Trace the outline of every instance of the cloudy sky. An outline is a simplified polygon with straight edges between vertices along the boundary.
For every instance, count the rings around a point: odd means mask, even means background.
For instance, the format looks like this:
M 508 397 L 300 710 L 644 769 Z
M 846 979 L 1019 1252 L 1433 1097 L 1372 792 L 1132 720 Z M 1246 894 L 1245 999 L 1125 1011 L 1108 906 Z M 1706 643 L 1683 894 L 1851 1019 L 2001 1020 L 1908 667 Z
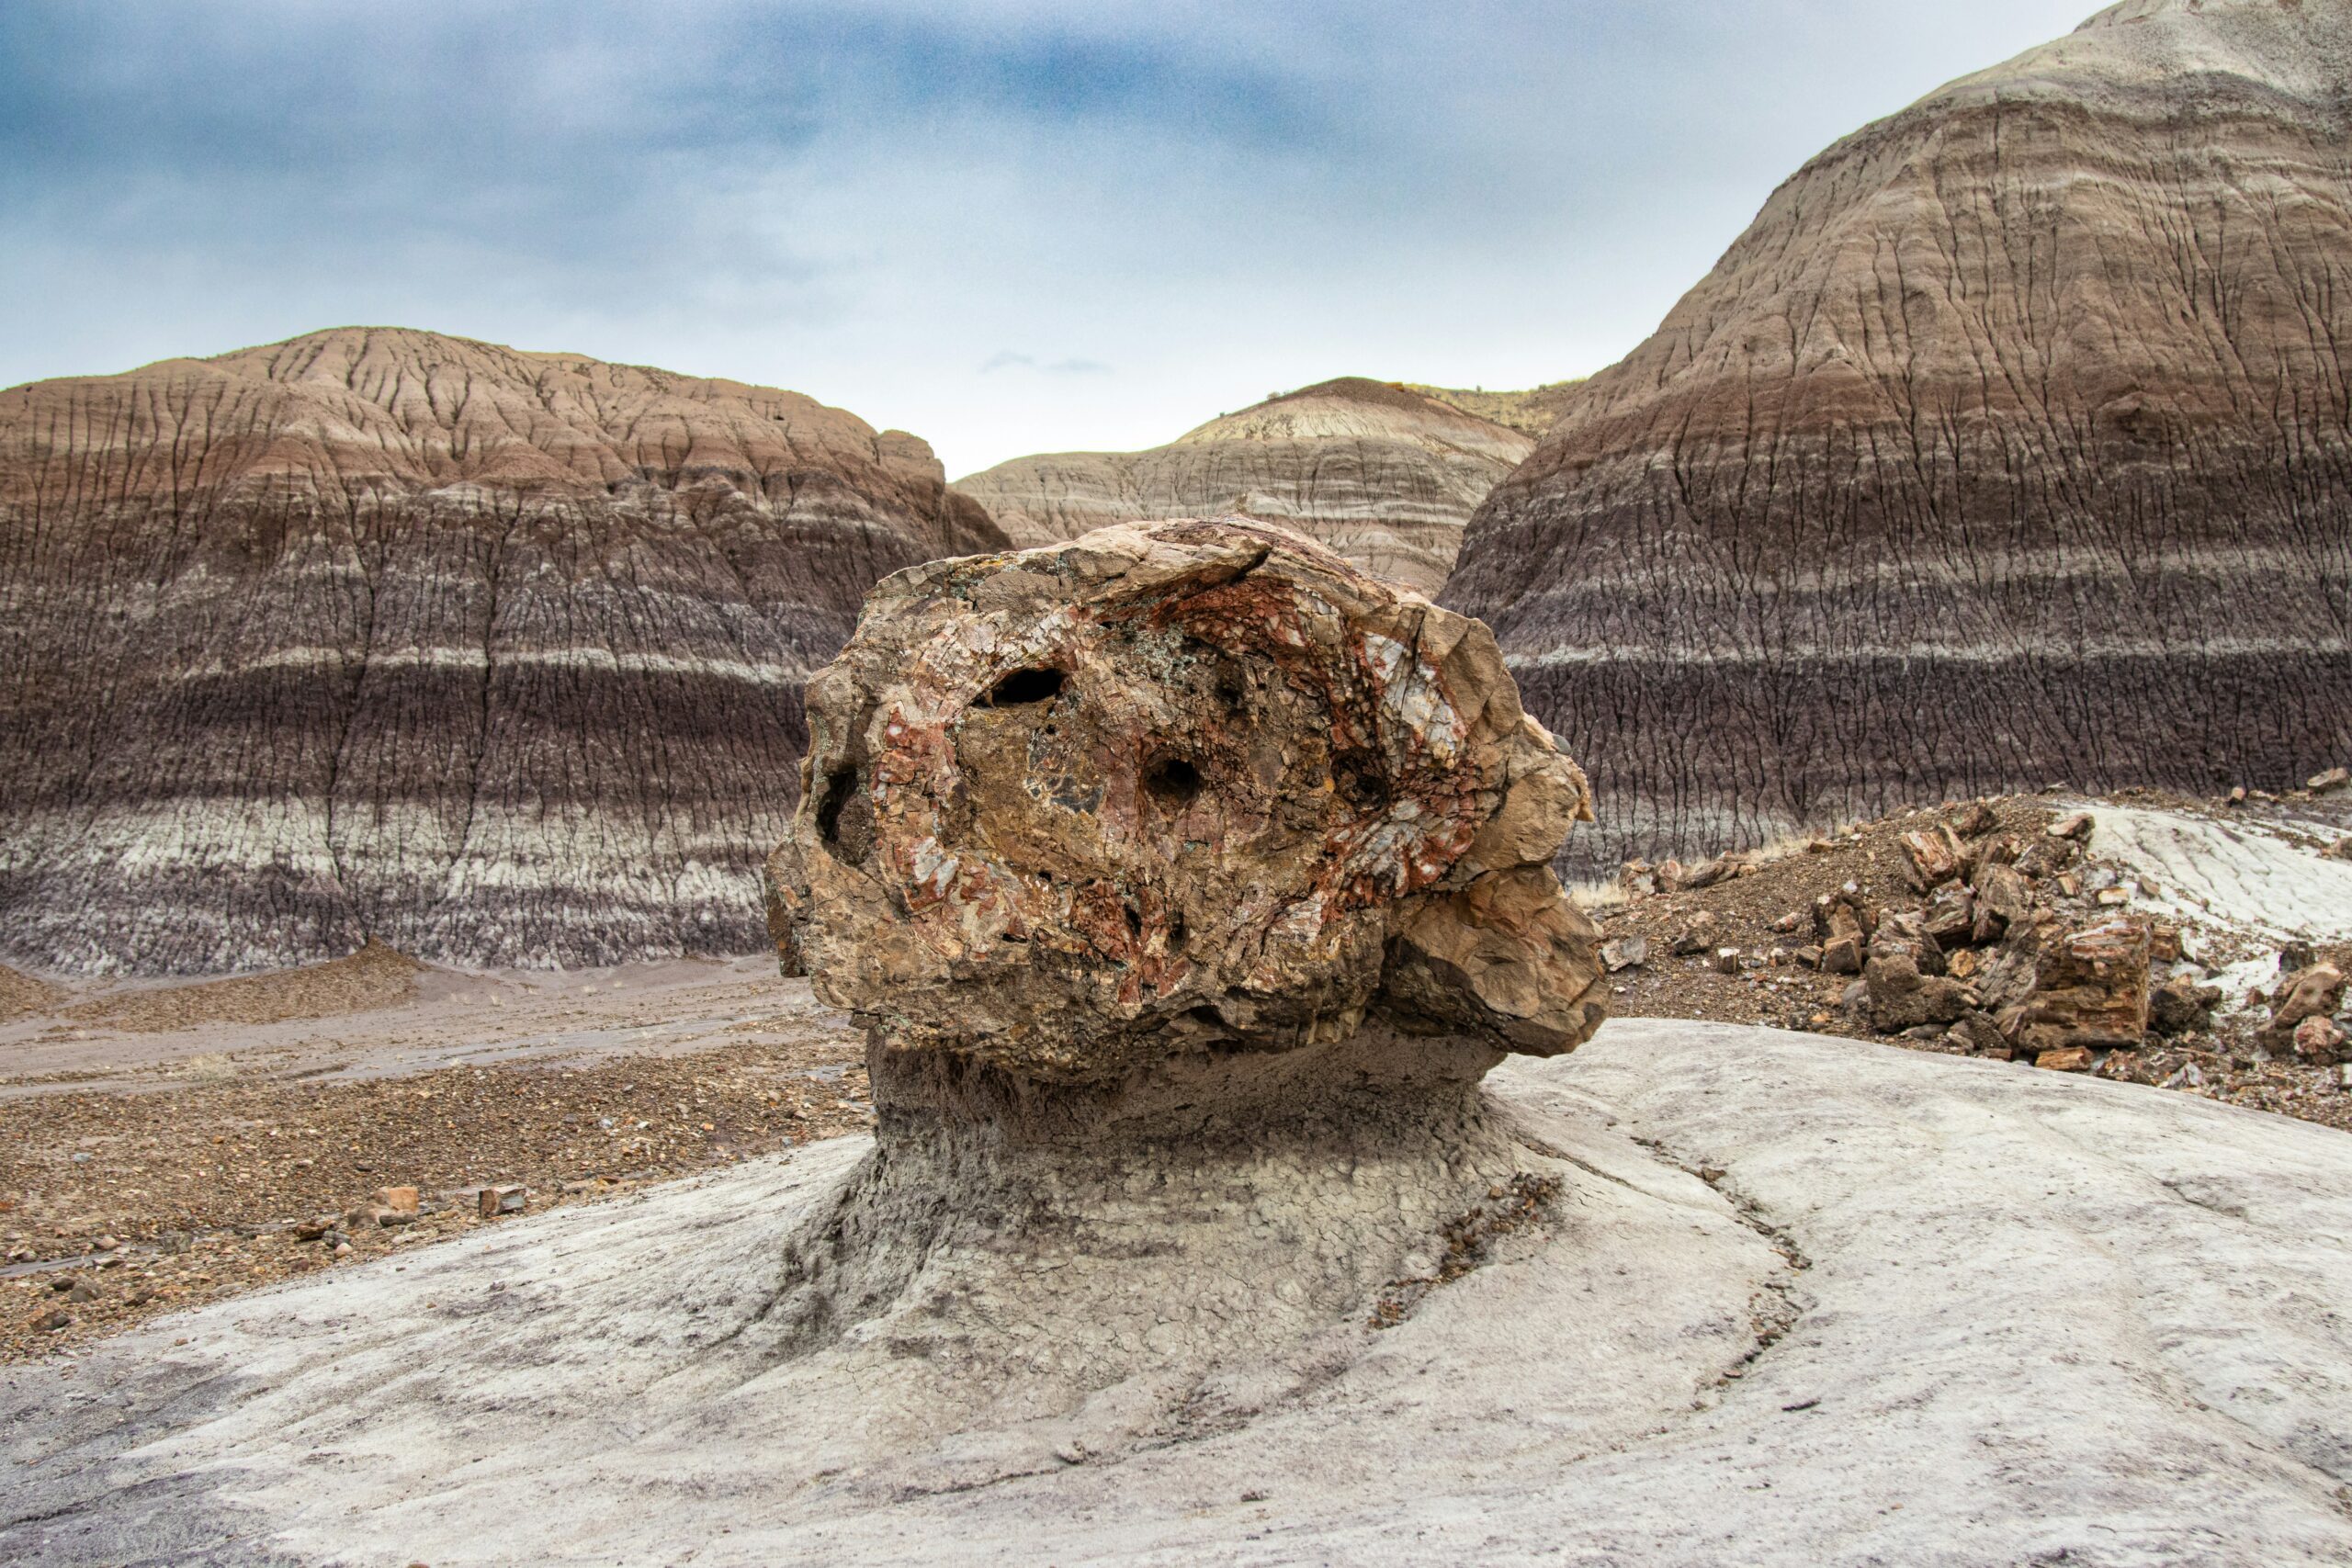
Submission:
M 468 0 L 7 0 L 0 6 L 0 385 L 230 349 L 339 323 L 396 324 L 791 387 L 930 439 L 955 476 L 1026 451 L 1151 446 L 1276 389 L 1342 374 L 1492 387 L 1530 385 L 1596 370 L 1634 345 L 1743 228 L 1775 184 L 1830 140 L 1948 80 L 2071 28 L 2096 0 L 665 0 L 657 4 Z

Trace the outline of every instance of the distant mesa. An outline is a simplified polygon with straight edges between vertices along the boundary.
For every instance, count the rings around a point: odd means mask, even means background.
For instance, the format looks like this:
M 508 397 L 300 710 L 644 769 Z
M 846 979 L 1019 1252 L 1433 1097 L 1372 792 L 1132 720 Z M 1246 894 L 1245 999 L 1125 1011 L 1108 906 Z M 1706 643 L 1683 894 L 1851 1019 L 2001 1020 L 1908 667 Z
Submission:
M 1018 544 L 1027 547 L 1067 539 L 1112 524 L 1190 516 L 1240 514 L 1300 529 L 1367 572 L 1433 593 L 1453 566 L 1464 523 L 1491 488 L 1528 455 L 1564 389 L 1485 394 L 1345 377 L 1293 391 L 1204 423 L 1166 446 L 1136 453 L 1064 453 L 1021 457 L 957 481 L 956 489 L 982 503 Z
M 1761 841 L 1794 825 L 1877 815 L 1893 804 L 2041 785 L 2290 784 L 2352 748 L 2352 6 L 2287 0 L 2138 0 L 2103 11 L 2072 36 L 1955 83 L 1838 143 L 1798 172 L 1646 344 L 1567 397 L 1560 423 L 1478 509 L 1442 602 L 1495 626 L 1532 710 L 1592 769 L 1601 831 L 1581 837 L 1590 863 Z
M 405 330 L 347 328 L 207 359 L 170 359 L 125 375 L 45 381 L 0 393 L 0 953 L 22 964 L 88 972 L 203 972 L 283 965 L 353 953 L 372 936 L 424 958 L 490 964 L 583 963 L 761 947 L 757 864 L 797 804 L 804 678 L 845 641 L 868 586 L 903 566 L 1003 546 L 980 506 L 950 491 L 928 446 L 797 393 Z

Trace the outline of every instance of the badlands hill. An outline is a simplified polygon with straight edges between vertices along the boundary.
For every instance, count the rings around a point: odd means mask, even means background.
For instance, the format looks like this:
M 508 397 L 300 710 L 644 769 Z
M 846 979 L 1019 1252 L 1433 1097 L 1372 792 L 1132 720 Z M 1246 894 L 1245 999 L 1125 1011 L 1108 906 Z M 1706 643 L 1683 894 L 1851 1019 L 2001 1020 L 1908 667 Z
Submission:
M 1588 862 L 1761 840 L 1793 824 L 1873 814 L 1898 801 L 2043 784 L 2288 784 L 2352 747 L 2352 10 L 2343 0 L 2135 0 L 2103 11 L 2072 36 L 1954 84 L 1836 144 L 1799 172 L 1647 343 L 1573 395 L 1563 419 L 1474 518 L 1445 601 L 1495 625 L 1536 711 L 1591 769 L 1603 818 Z
M 1068 453 L 1021 457 L 958 481 L 956 489 L 983 503 L 1019 545 L 1030 546 L 1065 539 L 1107 525 L 1159 518 L 1239 514 L 1298 528 L 1369 571 L 1433 593 L 1453 564 L 1463 524 L 1488 490 L 1532 449 L 1532 435 L 1498 416 L 1540 419 L 1513 400 L 1535 395 L 1460 393 L 1346 377 L 1287 393 L 1197 427 L 1168 446 L 1135 453 Z M 1493 412 L 1469 412 L 1453 400 L 1493 399 Z
M 1003 542 L 977 504 L 950 491 L 928 446 L 795 393 L 409 331 L 344 328 L 239 353 L 0 391 L 0 932 L 8 960 L 65 969 L 189 972 L 279 964 L 352 952 L 372 936 L 421 955 L 486 964 L 597 961 L 760 947 L 756 865 L 789 819 L 805 736 L 800 683 L 846 639 L 867 586 L 899 567 Z

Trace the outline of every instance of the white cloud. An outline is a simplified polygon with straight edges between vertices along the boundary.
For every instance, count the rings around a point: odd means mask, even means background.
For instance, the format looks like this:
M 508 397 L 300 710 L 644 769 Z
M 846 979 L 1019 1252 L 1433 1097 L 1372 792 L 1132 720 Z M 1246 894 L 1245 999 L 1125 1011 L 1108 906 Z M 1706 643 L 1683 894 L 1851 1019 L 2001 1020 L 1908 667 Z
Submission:
M 1029 451 L 1150 446 L 1278 388 L 1350 373 L 1498 388 L 1590 372 L 1632 347 L 1737 233 L 1777 182 L 1829 141 L 1937 85 L 2071 28 L 2090 0 L 1743 0 L 1663 7 L 1633 0 L 1334 6 L 1269 0 L 889 0 L 630 7 L 223 4 L 195 13 L 14 0 L 0 28 L 0 384 L 227 349 L 334 323 L 400 323 L 792 387 L 929 438 L 956 475 Z

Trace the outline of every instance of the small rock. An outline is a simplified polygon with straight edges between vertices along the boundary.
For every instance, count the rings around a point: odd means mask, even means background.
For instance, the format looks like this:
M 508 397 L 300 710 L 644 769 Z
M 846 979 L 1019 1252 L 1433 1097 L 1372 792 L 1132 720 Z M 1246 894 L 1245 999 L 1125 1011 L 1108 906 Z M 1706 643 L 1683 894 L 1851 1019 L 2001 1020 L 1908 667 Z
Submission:
M 75 1321 L 72 1314 L 62 1308 L 57 1308 L 43 1314 L 34 1320 L 31 1326 L 37 1331 L 51 1332 L 62 1330 L 71 1325 Z
M 2352 835 L 2347 835 L 2322 852 L 2322 859 L 2340 862 L 2352 860 Z
M 1950 827 L 1939 827 L 1932 831 L 1916 830 L 1903 834 L 1901 842 L 1909 863 L 1909 874 L 1913 886 L 1922 893 L 1931 892 L 1943 884 L 1957 879 L 1961 874 L 1964 851 Z
M 119 1249 L 122 1244 L 119 1239 L 111 1235 L 100 1235 L 94 1243 L 95 1249 L 101 1252 L 111 1252 Z
M 1802 929 L 1806 919 L 1803 913 L 1792 910 L 1786 913 L 1772 922 L 1770 929 L 1775 934 L 1792 934 Z
M 1880 1032 L 1893 1033 L 1929 1025 L 1939 1025 L 1926 1038 L 1935 1038 L 1942 1032 L 1941 1026 L 1955 1022 L 1975 1006 L 1976 998 L 1965 986 L 1946 976 L 1923 974 L 1914 951 L 1896 943 L 1875 944 L 1864 973 L 1870 1021 Z
M 1736 975 L 1740 971 L 1742 955 L 1739 948 L 1727 946 L 1716 950 L 1713 957 L 1713 967 L 1719 973 L 1726 975 Z
M 2096 828 L 2095 818 L 2090 813 L 2075 813 L 2053 822 L 2044 830 L 2049 838 L 2079 841 L 2088 840 Z
M 2150 997 L 2150 1025 L 2160 1034 L 2173 1036 L 2210 1028 L 2213 1012 L 2224 997 L 2219 987 L 2197 985 L 2190 977 L 2176 976 L 2153 988 Z
M 1850 975 L 1861 973 L 1864 962 L 1864 948 L 1860 934 L 1849 933 L 1834 937 L 1821 947 L 1821 966 L 1826 973 Z
M 1649 943 L 1645 936 L 1631 935 L 1604 942 L 1600 950 L 1605 967 L 1611 973 L 1645 966 L 1649 956 Z
M 1677 956 L 1690 956 L 1707 952 L 1714 945 L 1713 938 L 1718 923 L 1711 912 L 1702 910 L 1694 916 L 1690 923 L 1671 944 L 1671 953 Z
M 379 1189 L 371 1197 L 372 1205 L 398 1213 L 413 1214 L 419 1213 L 420 1201 L 419 1190 L 413 1186 L 391 1186 Z
M 2083 1047 L 2062 1047 L 2041 1052 L 2035 1058 L 2035 1066 L 2041 1069 L 2065 1072 L 2086 1073 L 2092 1069 L 2093 1058 L 2091 1051 Z
M 1978 799 L 1963 809 L 1954 820 L 1953 827 L 1962 837 L 1973 839 L 1994 831 L 1998 826 L 1997 813 L 1988 800 Z
M 2300 1026 L 2314 1017 L 2324 1021 L 2342 1007 L 2346 988 L 2346 976 L 2332 964 L 2314 964 L 2285 978 L 2271 998 L 2271 1019 L 2260 1032 L 2266 1043 L 2275 1050 L 2295 1038 Z
M 2323 1066 L 2334 1065 L 2340 1058 L 2347 1037 L 2344 1030 L 2324 1016 L 2305 1017 L 2294 1029 L 2291 1039 L 2293 1051 L 2298 1059 Z
M 2329 769 L 2308 779 L 2306 788 L 2314 795 L 2327 794 L 2352 784 L 2352 772 L 2342 767 Z
M 2247 798 L 2247 790 L 2243 786 L 2233 786 L 2226 797 L 2227 804 L 2233 807 L 2245 805 Z
M 1747 863 L 1744 857 L 1726 854 L 1683 873 L 1678 881 L 1680 890 L 1702 890 L 1740 874 Z
M 483 1218 L 493 1218 L 503 1214 L 520 1213 L 526 1207 L 527 1189 L 519 1185 L 492 1185 L 481 1188 L 478 1200 L 479 1214 Z
M 1821 947 L 1808 945 L 1796 949 L 1792 955 L 1794 962 L 1800 966 L 1809 970 L 1818 970 L 1823 967 L 1825 956 Z
M 1951 1030 L 1951 1037 L 1969 1051 L 2007 1060 L 2013 1055 L 1992 1017 L 1979 1009 L 1963 1013 Z

